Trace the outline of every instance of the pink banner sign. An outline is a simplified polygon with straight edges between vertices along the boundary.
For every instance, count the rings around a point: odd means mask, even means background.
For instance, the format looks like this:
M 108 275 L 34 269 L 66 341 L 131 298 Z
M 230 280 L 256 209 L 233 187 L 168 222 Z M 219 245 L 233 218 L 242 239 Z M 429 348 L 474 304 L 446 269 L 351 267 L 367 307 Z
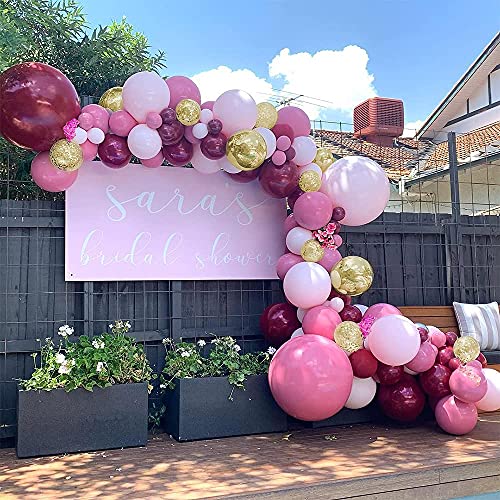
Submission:
M 234 182 L 226 174 L 203 175 L 192 169 L 170 167 L 150 168 L 132 164 L 116 171 L 98 162 L 86 162 L 80 169 L 77 180 L 66 193 L 65 273 L 67 281 L 178 280 L 276 279 L 275 265 L 278 258 L 284 251 L 283 221 L 286 215 L 285 202 L 267 196 L 256 181 L 246 184 Z

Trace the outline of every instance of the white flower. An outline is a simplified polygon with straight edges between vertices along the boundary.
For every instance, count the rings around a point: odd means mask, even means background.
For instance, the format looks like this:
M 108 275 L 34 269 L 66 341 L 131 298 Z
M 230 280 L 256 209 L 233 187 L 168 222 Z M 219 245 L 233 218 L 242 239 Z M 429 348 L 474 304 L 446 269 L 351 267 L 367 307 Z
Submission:
M 61 353 L 57 353 L 59 354 L 56 354 L 56 358 L 55 358 L 57 363 L 60 364 L 64 364 L 66 361 L 65 355 Z
M 273 355 L 276 351 L 277 350 L 273 347 L 269 347 L 267 351 L 269 353 L 267 354 Z
M 184 351 L 181 353 L 181 357 L 189 357 L 190 355 L 190 353 L 186 351 Z
M 238 352 L 241 350 L 241 347 L 237 344 L 234 345 L 234 349 L 237 353 Z
M 60 374 L 66 374 L 70 373 L 72 365 L 66 361 L 62 363 L 59 368 L 58 371 Z
M 202 347 L 206 345 L 206 342 L 204 340 L 200 340 L 197 342 L 198 346 Z
M 103 371 L 105 368 L 104 363 L 102 362 L 98 362 L 96 367 L 96 371 L 99 372 Z
M 160 384 L 160 389 L 166 389 L 167 385 L 166 387 L 166 384 Z
M 218 339 L 212 339 L 211 341 L 211 345 L 212 344 L 218 343 Z
M 127 321 L 125 324 L 125 325 L 129 330 L 131 327 L 131 323 Z
M 62 325 L 58 330 L 58 335 L 59 335 L 65 338 L 73 334 L 74 333 L 74 329 L 68 325 Z
M 109 324 L 109 328 L 112 329 L 113 329 L 114 325 L 113 324 Z
M 92 341 L 92 346 L 97 349 L 104 349 L 105 345 L 104 341 L 96 339 Z

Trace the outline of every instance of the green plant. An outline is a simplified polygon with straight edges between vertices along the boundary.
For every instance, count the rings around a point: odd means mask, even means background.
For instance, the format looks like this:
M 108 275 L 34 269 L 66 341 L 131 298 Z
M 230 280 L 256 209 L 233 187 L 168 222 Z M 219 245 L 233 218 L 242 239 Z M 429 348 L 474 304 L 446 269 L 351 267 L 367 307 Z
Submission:
M 41 351 L 41 365 L 35 369 L 30 379 L 19 382 L 24 390 L 50 390 L 60 388 L 70 391 L 81 387 L 91 392 L 94 387 L 106 387 L 116 384 L 147 382 L 149 390 L 153 389 L 149 382 L 153 378 L 152 370 L 146 357 L 142 346 L 126 335 L 130 328 L 130 322 L 117 321 L 110 326 L 111 333 L 107 333 L 91 338 L 81 335 L 76 342 L 70 342 L 69 338 L 73 333 L 73 329 L 67 325 L 60 327 L 58 333 L 63 339 L 57 347 L 51 339 L 46 339 Z M 36 366 L 37 353 L 33 353 L 33 357 Z

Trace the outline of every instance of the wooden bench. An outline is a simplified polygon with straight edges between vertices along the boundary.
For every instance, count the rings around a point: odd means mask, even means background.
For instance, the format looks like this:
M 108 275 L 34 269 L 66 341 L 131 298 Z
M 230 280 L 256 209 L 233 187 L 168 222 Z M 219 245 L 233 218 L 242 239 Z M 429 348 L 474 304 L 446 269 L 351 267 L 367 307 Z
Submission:
M 450 331 L 460 334 L 454 310 L 452 306 L 407 306 L 399 308 L 404 315 L 416 323 L 421 323 L 434 326 L 445 332 Z M 487 360 L 490 367 L 500 371 L 500 351 L 488 351 L 483 353 Z

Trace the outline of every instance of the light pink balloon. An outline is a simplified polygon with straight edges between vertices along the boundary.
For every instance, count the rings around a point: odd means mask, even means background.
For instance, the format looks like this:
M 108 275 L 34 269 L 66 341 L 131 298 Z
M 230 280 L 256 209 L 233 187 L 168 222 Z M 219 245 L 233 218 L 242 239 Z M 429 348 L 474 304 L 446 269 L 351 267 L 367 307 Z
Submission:
M 165 80 L 170 92 L 170 100 L 169 107 L 174 109 L 181 100 L 186 99 L 190 99 L 196 101 L 199 105 L 201 102 L 201 95 L 198 86 L 190 79 L 184 76 L 172 76 Z
M 78 117 L 79 125 L 82 129 L 87 130 L 88 130 L 94 126 L 94 117 L 89 113 L 81 113 Z
M 339 297 L 335 297 L 330 300 L 330 307 L 337 312 L 340 313 L 345 306 L 344 301 Z
M 306 192 L 297 199 L 294 205 L 293 212 L 296 220 L 300 226 L 310 230 L 316 230 L 326 225 L 331 219 L 334 206 L 328 196 L 319 192 Z
M 311 126 L 309 118 L 307 114 L 301 109 L 297 107 L 293 106 L 287 106 L 278 110 L 278 117 L 277 124 L 284 124 L 289 125 L 292 129 L 295 137 L 302 136 L 308 136 L 310 132 Z
M 306 421 L 319 421 L 330 417 L 340 411 L 345 404 L 349 396 L 353 381 L 353 372 L 347 355 L 332 341 L 318 335 L 303 335 L 286 342 L 274 355 L 270 365 L 268 378 L 271 391 L 278 405 L 287 413 L 295 418 Z
M 202 104 L 201 105 L 201 109 L 208 109 L 213 111 L 213 108 L 215 101 L 207 101 Z
M 496 411 L 500 409 L 500 372 L 490 368 L 486 368 L 482 370 L 487 382 L 487 390 L 485 396 L 481 400 L 476 403 L 476 407 L 480 410 L 485 411 Z
M 104 141 L 105 137 L 105 134 L 100 128 L 94 127 L 87 132 L 87 136 L 89 141 L 95 144 L 100 144 Z
M 298 224 L 293 214 L 291 214 L 285 219 L 284 224 L 285 234 L 287 234 L 293 228 L 298 226 Z
M 142 164 L 146 167 L 151 168 L 156 168 L 161 166 L 164 160 L 164 156 L 161 150 L 157 155 L 152 158 L 148 159 L 142 159 L 140 160 Z
M 421 373 L 428 370 L 435 364 L 436 358 L 438 351 L 437 347 L 427 341 L 421 344 L 418 352 L 416 356 L 409 362 L 406 365 L 407 368 L 416 373 Z
M 346 215 L 341 224 L 351 226 L 358 226 L 366 224 L 374 220 L 384 211 L 390 196 L 390 189 L 388 177 L 378 163 L 365 157 L 355 156 L 348 156 L 338 160 L 327 169 L 324 175 L 321 191 L 328 195 L 336 206 L 344 208 Z
M 201 140 L 197 138 L 193 135 L 193 127 L 195 126 L 186 126 L 184 130 L 184 135 L 187 140 L 192 144 L 200 144 Z
M 41 152 L 36 155 L 31 164 L 31 175 L 34 181 L 38 186 L 46 191 L 53 192 L 59 192 L 64 191 L 70 187 L 76 180 L 78 175 L 78 170 L 67 172 L 56 168 L 50 161 L 49 152 Z
M 213 106 L 214 117 L 220 119 L 223 124 L 223 132 L 228 138 L 237 131 L 247 129 L 252 129 L 256 123 L 257 115 L 257 106 L 253 98 L 247 93 L 241 90 L 228 90 L 218 97 Z
M 378 360 L 387 365 L 394 366 L 404 365 L 410 362 L 417 354 L 420 348 L 420 335 L 416 326 L 413 322 L 404 316 L 396 315 L 389 315 L 380 318 L 375 321 L 371 327 L 369 344 L 371 352 Z
M 122 94 L 123 107 L 127 111 L 140 123 L 145 123 L 148 112 L 155 112 L 159 113 L 164 109 L 169 107 L 170 97 L 170 91 L 164 80 L 157 74 L 153 72 L 143 71 L 130 76 L 126 81 L 123 87 Z
M 299 321 L 300 322 L 302 323 L 304 317 L 308 310 L 309 309 L 298 308 L 297 311 L 297 317 Z
M 227 156 L 225 156 L 218 160 L 217 161 L 221 169 L 228 173 L 233 174 L 238 174 L 242 172 L 242 171 L 233 165 L 227 158 Z
M 82 150 L 83 154 L 83 159 L 86 161 L 92 161 L 97 156 L 98 146 L 98 145 L 91 142 L 87 140 L 82 144 L 80 146 Z
M 323 306 L 324 305 L 311 308 L 305 315 L 302 324 L 302 328 L 305 334 L 313 334 L 320 335 L 333 341 L 333 336 L 335 329 L 342 321 L 338 313 L 331 307 Z
M 324 248 L 324 256 L 318 263 L 323 267 L 329 272 L 330 272 L 337 263 L 342 259 L 342 255 L 337 251 L 339 250 L 328 248 Z
M 162 118 L 160 114 L 155 112 L 151 112 L 147 114 L 146 119 L 146 124 L 149 128 L 154 129 L 158 129 L 162 124 Z
M 329 273 L 323 267 L 318 264 L 309 262 L 303 262 L 295 265 L 288 271 L 284 279 L 283 286 L 285 295 L 290 302 L 297 307 L 308 309 L 322 304 L 328 299 L 331 289 L 331 282 Z
M 202 109 L 200 113 L 200 117 L 199 121 L 202 123 L 206 124 L 213 119 L 213 113 L 211 110 L 207 109 Z
M 196 143 L 193 147 L 193 156 L 191 160 L 191 163 L 195 169 L 199 172 L 203 174 L 212 174 L 216 173 L 220 171 L 220 166 L 217 160 L 211 160 L 205 157 L 201 151 L 200 146 Z
M 443 398 L 436 403 L 435 414 L 436 420 L 438 424 L 445 432 L 456 435 L 463 435 L 473 430 L 477 422 L 478 416 L 477 409 L 474 404 L 464 402 L 458 399 L 454 395 L 450 395 Z
M 353 383 L 349 398 L 345 404 L 346 408 L 354 410 L 366 407 L 374 399 L 377 389 L 377 385 L 375 381 L 372 377 L 364 378 L 353 377 Z
M 372 316 L 375 320 L 385 316 L 392 315 L 402 315 L 401 311 L 393 305 L 385 303 L 378 303 L 368 307 L 365 313 L 366 316 Z
M 97 104 L 90 104 L 83 107 L 81 112 L 90 114 L 93 118 L 93 122 L 92 127 L 97 127 L 107 134 L 109 127 L 109 113 L 106 109 L 101 106 Z
M 285 151 L 291 147 L 292 142 L 289 137 L 285 136 L 280 136 L 276 141 L 276 145 L 277 149 L 281 151 Z
M 286 245 L 289 250 L 293 253 L 300 255 L 302 247 L 305 242 L 313 238 L 312 232 L 308 230 L 301 227 L 295 227 L 288 232 L 286 236 Z
M 279 258 L 277 262 L 276 269 L 278 277 L 283 280 L 286 274 L 294 265 L 304 261 L 301 256 L 291 253 L 286 253 Z
M 272 161 L 275 165 L 279 166 L 283 165 L 286 161 L 286 156 L 284 152 L 279 150 L 276 150 L 272 155 Z
M 150 128 L 145 124 L 137 124 L 130 132 L 128 136 L 127 143 L 131 153 L 139 159 L 150 159 L 156 156 L 161 151 L 162 143 L 159 133 L 155 130 Z
M 262 127 L 259 127 L 254 130 L 259 133 L 264 139 L 266 143 L 266 148 L 267 152 L 266 154 L 266 158 L 270 158 L 276 150 L 276 138 L 272 131 L 266 128 Z
M 301 136 L 295 138 L 292 144 L 293 149 L 295 150 L 296 154 L 293 161 L 299 166 L 303 166 L 312 163 L 315 158 L 317 152 L 317 148 L 315 143 L 311 136 Z
M 452 372 L 449 381 L 450 389 L 454 396 L 455 396 L 462 401 L 469 403 L 476 403 L 484 397 L 487 391 L 487 381 L 482 371 L 466 365 L 467 366 L 461 366 Z
M 127 137 L 130 132 L 138 123 L 126 110 L 120 110 L 112 113 L 109 119 L 109 126 L 112 133 L 119 136 L 123 137 Z
M 192 133 L 194 137 L 200 140 L 204 138 L 208 135 L 208 129 L 206 124 L 202 123 L 198 123 L 193 126 Z
M 337 234 L 336 233 L 333 237 L 333 240 L 338 249 L 343 243 L 343 240 L 341 236 Z
M 446 345 L 446 337 L 444 333 L 440 330 L 437 328 L 433 326 L 428 326 L 430 341 L 438 348 L 442 347 Z

